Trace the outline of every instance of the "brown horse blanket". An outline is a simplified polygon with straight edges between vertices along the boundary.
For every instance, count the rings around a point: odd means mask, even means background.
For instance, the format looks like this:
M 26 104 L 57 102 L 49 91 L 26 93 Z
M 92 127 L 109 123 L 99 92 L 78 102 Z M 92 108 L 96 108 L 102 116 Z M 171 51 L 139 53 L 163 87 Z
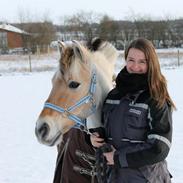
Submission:
M 63 141 L 58 147 L 58 152 L 56 165 L 54 178 L 53 183 L 97 183 L 96 176 L 91 176 L 95 173 L 92 170 L 92 165 L 94 165 L 95 161 L 95 152 L 93 148 L 86 141 L 85 137 L 85 133 L 78 129 L 73 128 L 67 132 L 64 136 Z

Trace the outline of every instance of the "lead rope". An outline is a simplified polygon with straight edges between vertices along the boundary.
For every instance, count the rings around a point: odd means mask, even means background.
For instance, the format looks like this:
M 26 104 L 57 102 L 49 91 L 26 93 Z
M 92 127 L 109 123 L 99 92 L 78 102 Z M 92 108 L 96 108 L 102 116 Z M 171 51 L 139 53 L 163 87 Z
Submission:
M 109 175 L 110 168 L 107 164 L 106 158 L 103 155 L 103 153 L 107 152 L 111 152 L 112 150 L 111 145 L 109 144 L 105 144 L 101 147 L 96 149 L 96 161 L 95 166 L 96 164 L 97 177 L 98 183 L 107 183 L 108 173 Z
M 91 165 L 92 170 L 91 174 L 92 172 L 91 183 L 95 183 L 95 178 L 96 174 L 95 176 L 96 172 L 95 168 L 96 170 L 95 165 L 92 165 L 92 167 Z

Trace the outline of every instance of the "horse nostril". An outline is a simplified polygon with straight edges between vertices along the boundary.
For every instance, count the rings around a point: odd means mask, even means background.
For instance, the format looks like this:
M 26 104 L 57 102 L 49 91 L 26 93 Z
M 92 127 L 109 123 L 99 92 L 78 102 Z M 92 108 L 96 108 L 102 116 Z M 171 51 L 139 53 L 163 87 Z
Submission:
M 41 137 L 43 140 L 45 138 L 49 131 L 49 127 L 47 123 L 43 123 L 41 127 L 38 129 L 38 133 Z

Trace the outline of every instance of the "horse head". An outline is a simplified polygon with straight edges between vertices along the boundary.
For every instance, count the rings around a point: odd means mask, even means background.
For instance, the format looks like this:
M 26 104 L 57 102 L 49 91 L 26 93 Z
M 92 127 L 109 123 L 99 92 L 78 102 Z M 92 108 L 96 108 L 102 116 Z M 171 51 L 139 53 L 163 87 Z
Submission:
M 108 62 L 105 52 L 112 61 L 116 60 L 117 54 L 116 50 L 113 46 L 106 42 L 102 42 L 96 46 L 101 49 L 100 51 L 98 48 L 98 53 L 90 50 L 75 40 L 73 43 L 68 45 L 63 42 L 59 42 L 59 48 L 61 53 L 61 57 L 59 61 L 59 67 L 52 79 L 52 89 L 48 98 L 45 103 L 43 110 L 41 112 L 36 124 L 35 132 L 39 142 L 49 146 L 58 145 L 62 140 L 63 134 L 73 127 L 86 129 L 87 128 L 92 128 L 100 126 L 100 116 L 101 108 L 104 98 L 111 87 L 112 75 L 112 63 Z M 92 121 L 89 126 L 86 122 L 86 118 L 91 117 Z M 111 52 L 112 56 L 108 54 L 107 47 Z M 93 43 L 96 45 L 96 39 Z M 99 62 L 102 64 L 96 64 Z M 111 67 L 110 69 L 107 67 Z

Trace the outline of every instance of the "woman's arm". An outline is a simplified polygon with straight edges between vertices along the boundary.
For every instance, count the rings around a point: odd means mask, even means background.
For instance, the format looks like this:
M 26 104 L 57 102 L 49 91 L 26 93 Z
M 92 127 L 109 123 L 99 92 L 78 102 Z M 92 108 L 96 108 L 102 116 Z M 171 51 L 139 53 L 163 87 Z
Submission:
M 119 165 L 121 167 L 141 167 L 147 165 L 153 164 L 161 161 L 165 159 L 167 156 L 169 152 L 171 144 L 172 136 L 172 113 L 170 108 L 171 107 L 166 104 L 160 109 L 156 107 L 155 103 L 151 103 L 149 106 L 149 116 L 148 114 L 150 130 L 147 135 L 147 139 L 144 143 L 132 144 L 132 145 L 125 148 L 119 150 L 114 153 L 114 157 L 113 158 L 115 162 L 115 164 Z

